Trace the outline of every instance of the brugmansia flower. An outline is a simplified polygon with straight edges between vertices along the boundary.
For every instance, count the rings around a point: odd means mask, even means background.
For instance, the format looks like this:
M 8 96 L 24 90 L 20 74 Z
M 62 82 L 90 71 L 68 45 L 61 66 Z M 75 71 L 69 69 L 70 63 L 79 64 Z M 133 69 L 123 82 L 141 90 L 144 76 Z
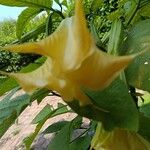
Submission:
M 45 87 L 51 90 L 54 90 L 60 93 L 62 97 L 66 102 L 71 101 L 75 99 L 79 100 L 80 105 L 85 105 L 90 103 L 90 101 L 86 95 L 82 92 L 81 87 L 86 87 L 90 89 L 97 90 L 101 90 L 107 87 L 124 68 L 133 60 L 134 56 L 124 56 L 120 57 L 108 55 L 97 48 L 94 40 L 87 27 L 85 18 L 84 13 L 82 9 L 81 0 L 76 0 L 75 13 L 74 17 L 64 19 L 60 24 L 56 31 L 48 37 L 38 42 L 31 42 L 23 44 L 17 45 L 9 45 L 3 48 L 13 52 L 30 53 L 34 53 L 46 56 L 48 58 L 43 65 L 34 71 L 27 73 L 8 73 L 0 72 L 16 79 L 23 89 L 28 92 L 31 92 L 36 89 Z
M 96 150 L 149 150 L 150 148 L 150 143 L 147 141 L 141 136 L 137 133 L 125 130 L 120 129 L 116 129 L 110 132 L 104 130 L 101 124 L 102 123 L 98 123 L 97 129 L 93 139 L 92 140 L 91 145 L 91 149 L 94 148 Z

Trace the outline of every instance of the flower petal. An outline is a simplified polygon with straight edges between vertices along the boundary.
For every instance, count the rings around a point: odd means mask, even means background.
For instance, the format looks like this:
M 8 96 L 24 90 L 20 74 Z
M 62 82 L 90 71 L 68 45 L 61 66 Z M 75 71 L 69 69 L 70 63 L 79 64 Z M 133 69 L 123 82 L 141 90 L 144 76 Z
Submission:
M 49 59 L 47 59 L 44 64 L 37 69 L 31 72 L 27 73 L 8 73 L 0 72 L 1 73 L 5 75 L 7 75 L 14 78 L 14 80 L 15 78 L 24 90 L 30 93 L 34 91 L 35 89 L 40 88 L 47 87 L 50 83 L 51 87 L 52 87 L 59 82 L 57 80 L 51 73 L 51 62 L 53 62 Z
M 91 143 L 91 149 L 94 148 L 96 150 L 130 150 L 148 150 L 150 146 L 150 143 L 147 141 L 137 133 L 136 133 L 129 131 L 120 129 L 116 129 L 111 132 L 107 131 L 104 130 L 100 123 L 98 123 L 98 124 L 95 135 L 94 136 Z
M 95 52 L 89 57 L 84 61 L 79 69 L 74 71 L 67 74 L 67 77 L 71 80 L 81 85 L 79 86 L 84 86 L 89 88 L 97 90 L 101 90 L 107 87 L 119 74 L 134 58 L 135 57 L 134 55 L 126 56 L 112 56 L 105 53 L 95 48 Z

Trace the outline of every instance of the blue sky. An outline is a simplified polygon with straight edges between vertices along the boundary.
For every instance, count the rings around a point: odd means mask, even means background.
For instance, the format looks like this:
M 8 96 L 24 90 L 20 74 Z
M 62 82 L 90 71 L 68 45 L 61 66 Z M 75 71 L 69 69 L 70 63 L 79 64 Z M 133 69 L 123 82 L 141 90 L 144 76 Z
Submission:
M 0 5 L 0 21 L 3 21 L 1 20 L 12 18 L 13 19 L 17 19 L 18 15 L 22 12 L 21 11 L 25 9 L 25 7 L 10 7 L 2 5 Z M 59 9 L 61 8 L 54 2 L 53 3 L 54 8 Z
M 9 7 L 1 5 L 0 6 L 0 21 L 4 20 L 5 19 L 14 18 L 12 19 L 17 19 L 18 15 L 20 14 L 23 9 L 26 9 L 22 7 Z

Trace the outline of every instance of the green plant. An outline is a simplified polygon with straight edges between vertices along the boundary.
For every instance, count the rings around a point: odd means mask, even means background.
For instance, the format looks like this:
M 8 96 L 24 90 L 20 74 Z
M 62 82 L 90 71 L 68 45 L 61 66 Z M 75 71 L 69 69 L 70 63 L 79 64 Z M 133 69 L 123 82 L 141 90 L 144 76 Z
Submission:
M 110 1 L 112 8 L 107 9 L 107 5 L 108 1 L 84 0 L 86 17 L 89 28 L 96 42 L 96 46 L 92 39 L 85 26 L 85 21 L 79 4 L 77 5 L 74 18 L 66 19 L 65 18 L 74 14 L 74 1 L 62 1 L 54 0 L 60 6 L 60 10 L 55 10 L 52 6 L 53 1 L 49 0 L 43 1 L 26 0 L 22 2 L 14 0 L 13 2 L 0 0 L 1 4 L 13 6 L 25 6 L 29 7 L 19 16 L 18 27 L 27 18 L 31 19 L 41 12 L 46 10 L 47 14 L 47 18 L 43 25 L 26 35 L 22 35 L 24 28 L 19 28 L 18 37 L 22 41 L 37 36 L 44 28 L 47 38 L 41 42 L 10 46 L 3 47 L 3 49 L 7 49 L 11 51 L 24 52 L 34 52 L 45 56 L 48 58 L 43 57 L 21 70 L 21 73 L 10 73 L 0 72 L 3 74 L 15 78 L 25 90 L 29 92 L 35 89 L 41 87 L 45 89 L 38 89 L 32 95 L 25 94 L 11 99 L 12 95 L 18 90 L 16 81 L 8 77 L 1 78 L 0 95 L 12 90 L 0 103 L 0 110 L 2 110 L 0 125 L 0 135 L 1 137 L 23 110 L 27 106 L 36 99 L 39 102 L 50 93 L 55 94 L 52 90 L 57 90 L 68 105 L 59 104 L 57 110 L 49 105 L 45 106 L 32 122 L 37 125 L 35 130 L 25 141 L 26 149 L 30 149 L 31 144 L 47 119 L 63 113 L 75 111 L 79 115 L 70 122 L 59 122 L 48 127 L 43 133 L 57 132 L 56 137 L 49 143 L 49 149 L 61 150 L 62 148 L 66 150 L 79 149 L 87 150 L 90 145 L 97 150 L 102 148 L 110 150 L 119 150 L 123 148 L 126 150 L 134 150 L 138 149 L 149 150 L 150 142 L 150 138 L 149 134 L 150 128 L 149 108 L 150 104 L 150 84 L 149 80 L 150 76 L 150 48 L 149 43 L 150 31 L 149 27 L 150 23 L 148 9 L 150 4 L 148 0 L 132 0 Z M 77 138 L 71 141 L 71 136 L 73 131 L 81 127 L 83 116 L 91 119 L 91 123 L 84 133 Z M 106 21 L 106 30 L 101 34 L 100 32 L 104 24 L 99 21 Z M 38 73 L 40 83 L 30 79 L 35 77 Z M 93 138 L 89 133 L 94 130 L 97 125 L 96 133 Z M 65 53 L 69 49 L 67 55 L 72 58 L 68 63 Z M 97 48 L 98 47 L 109 54 L 115 56 L 109 56 Z M 107 13 L 103 13 L 98 11 L 105 8 Z M 58 24 L 63 20 L 61 26 L 55 31 Z M 131 56 L 120 57 L 117 55 L 124 55 L 127 54 Z M 114 80 L 114 75 L 116 78 L 116 72 L 121 74 Z M 72 50 L 77 55 L 72 55 L 69 52 Z M 129 66 L 124 71 L 120 72 L 125 66 Z M 140 99 L 143 100 L 142 104 L 138 104 Z M 144 93 L 138 93 L 139 88 Z M 32 13 L 25 13 L 33 9 Z M 51 63 L 54 59 L 56 63 Z M 80 1 L 75 2 L 80 4 Z M 71 109 L 66 106 L 69 105 Z
M 0 60 L 1 64 L 0 65 L 0 69 L 4 71 L 10 72 L 14 71 L 14 72 L 18 71 L 22 69 L 22 67 L 26 66 L 30 63 L 34 62 L 36 59 L 40 57 L 39 55 L 31 54 L 23 54 L 13 53 L 6 51 L 1 51 L 0 54 Z M 16 20 L 10 19 L 8 20 L 4 20 L 1 22 L 0 23 L 0 45 L 3 46 L 12 43 L 20 43 L 23 41 L 19 40 L 16 40 Z M 44 14 L 36 17 L 28 23 L 24 30 L 24 34 L 32 30 L 34 30 L 34 28 L 44 23 L 46 17 Z M 30 41 L 37 40 L 38 40 L 44 37 L 44 35 L 45 37 L 44 30 L 40 32 L 42 33 L 38 35 L 31 38 L 30 38 Z M 24 39 L 23 42 L 28 41 L 29 39 Z M 17 30 L 21 30 L 19 29 L 17 28 Z

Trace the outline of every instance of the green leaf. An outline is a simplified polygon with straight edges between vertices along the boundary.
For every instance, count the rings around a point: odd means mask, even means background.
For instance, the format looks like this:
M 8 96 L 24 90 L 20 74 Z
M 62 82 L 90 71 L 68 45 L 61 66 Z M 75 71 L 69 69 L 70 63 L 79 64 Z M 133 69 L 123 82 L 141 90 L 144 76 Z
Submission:
M 61 121 L 54 123 L 48 127 L 42 132 L 45 134 L 46 134 L 49 133 L 47 134 L 57 132 L 61 130 L 65 125 L 69 123 L 69 121 Z
M 60 2 L 59 0 L 58 0 L 54 0 L 59 6 Z
M 0 85 L 6 81 L 8 79 L 6 77 L 2 76 L 0 76 Z
M 98 7 L 101 7 L 103 3 L 103 0 L 93 0 L 91 6 L 92 11 L 96 11 L 96 10 L 100 8 Z
M 133 23 L 143 20 L 145 20 L 147 17 L 147 20 L 150 16 L 150 10 L 149 12 L 150 7 L 150 3 L 145 5 L 144 3 L 144 6 L 140 7 L 140 8 L 137 12 L 134 18 L 133 19 Z
M 5 103 L 9 102 L 12 96 L 16 93 L 19 88 L 17 88 L 19 87 L 15 88 L 8 93 L 4 98 L 5 99 L 1 100 L 1 103 Z
M 110 35 L 108 45 L 108 53 L 114 55 L 118 55 L 118 49 L 122 40 L 123 40 L 122 33 L 122 24 L 120 20 L 116 19 L 112 24 L 110 32 Z
M 91 137 L 87 134 L 84 136 L 80 137 L 72 143 L 70 145 L 70 150 L 87 150 L 89 148 L 91 141 Z
M 67 7 L 68 7 L 68 3 L 67 0 L 63 0 L 61 4 Z
M 9 91 L 14 88 L 18 86 L 17 82 L 13 79 L 11 78 L 7 78 L 4 82 L 3 81 L 1 85 L 0 83 L 0 96 L 7 92 L 8 91 Z
M 57 109 L 52 116 L 54 117 L 55 116 L 66 113 L 71 112 L 73 112 L 67 108 L 67 105 L 61 105 L 63 104 L 59 105 Z
M 14 122 L 17 117 L 17 113 L 15 111 L 13 112 L 6 118 L 0 123 L 0 139 L 8 129 Z
M 23 140 L 26 147 L 26 150 L 30 150 L 30 147 L 34 140 L 37 135 L 43 126 L 47 119 L 47 115 L 46 118 L 43 119 L 36 127 L 35 131 L 30 135 Z
M 125 10 L 124 14 L 125 18 L 125 23 L 126 25 L 130 24 L 130 23 L 132 20 L 134 16 L 136 11 L 138 8 L 139 4 L 139 0 L 129 1 L 129 0 L 125 3 L 124 8 L 124 12 Z
M 139 129 L 138 133 L 141 135 L 150 142 L 150 118 L 145 117 L 143 114 L 140 114 L 140 118 Z
M 128 90 L 126 86 L 122 80 L 117 79 L 108 87 L 102 91 L 96 92 L 89 91 L 86 93 L 91 99 L 94 105 L 100 108 L 102 108 L 102 110 L 106 110 L 108 112 L 105 112 L 106 120 L 102 123 L 104 123 L 104 127 L 108 128 L 117 127 L 125 128 L 130 130 L 137 131 L 138 129 L 138 111 L 134 102 L 133 101 L 132 97 L 129 95 Z M 131 115 L 132 113 L 132 117 Z
M 82 119 L 84 119 L 80 116 L 77 116 L 77 117 L 73 119 L 72 123 L 72 127 L 73 129 L 77 129 L 81 127 L 82 123 Z
M 0 116 L 0 137 L 6 132 L 9 127 L 13 124 L 15 120 L 26 106 L 29 104 L 30 100 L 30 96 L 26 94 L 25 94 L 21 96 L 16 97 L 12 99 L 7 99 L 10 98 L 13 94 L 11 93 L 7 98 L 6 100 L 6 96 L 3 100 L 0 101 L 0 113 L 1 111 Z
M 35 124 L 40 123 L 45 117 L 46 119 L 46 115 L 47 117 L 52 111 L 51 107 L 48 103 L 38 114 L 33 120 L 32 123 Z
M 50 105 L 48 103 L 39 113 L 33 120 L 32 123 L 35 124 L 41 122 L 43 119 L 44 118 L 49 114 L 52 112 L 54 113 L 49 117 L 52 117 L 62 114 L 69 112 L 69 111 L 66 105 L 63 105 L 62 107 L 62 105 L 56 109 L 54 110 L 52 110 Z
M 150 27 L 149 29 L 150 23 L 150 19 L 142 21 L 141 21 L 138 23 L 130 30 L 126 40 L 125 41 L 120 51 L 123 55 L 125 53 L 130 54 L 137 53 L 143 51 L 148 51 L 137 57 L 134 60 L 128 68 L 127 67 L 126 74 L 127 82 L 134 87 L 150 92 L 150 52 Z
M 150 94 L 148 93 L 146 93 L 142 98 L 144 99 L 144 103 L 140 108 L 140 112 L 143 113 L 144 116 L 150 119 Z
M 33 8 L 26 8 L 26 9 L 22 11 L 20 15 L 18 16 L 16 28 L 16 34 L 19 39 L 21 38 L 23 31 L 25 27 L 31 19 L 32 19 L 38 14 L 41 12 L 41 9 Z
M 35 130 L 31 135 L 24 139 L 24 142 L 26 146 L 26 150 L 30 150 L 30 147 L 35 138 L 43 126 L 44 124 L 47 120 L 48 119 L 57 115 L 68 112 L 66 110 L 65 112 L 60 110 L 65 106 L 61 107 L 60 107 L 54 110 L 51 109 L 50 105 L 47 104 L 40 112 L 33 120 L 32 123 L 38 123 Z
M 75 117 L 72 121 L 68 123 L 62 128 L 61 129 L 52 140 L 49 144 L 48 149 L 51 149 L 49 150 L 53 149 L 62 150 L 62 146 L 64 150 L 70 150 L 70 145 L 69 145 L 70 143 L 71 135 L 74 129 L 76 129 L 77 125 L 79 127 L 78 125 L 80 124 L 81 127 L 82 118 L 80 116 L 76 116 L 78 117 Z
M 50 107 L 51 106 L 47 104 L 35 118 L 32 122 L 34 123 L 38 123 L 34 132 L 30 135 L 24 139 L 25 147 L 26 145 L 26 150 L 30 150 L 30 147 L 35 138 L 43 126 L 44 124 L 47 120 L 47 119 L 51 117 L 52 115 L 56 110 L 54 110 L 52 111 Z
M 23 7 L 34 7 L 43 8 L 50 9 L 52 5 L 52 2 L 54 1 L 50 0 L 0 0 L 0 4 L 8 6 L 12 6 Z
M 71 123 L 71 122 L 67 124 L 66 124 L 54 138 L 53 138 L 48 147 L 49 150 L 54 150 L 54 149 L 58 150 L 62 150 L 62 148 L 65 150 L 69 150 L 70 135 Z
M 103 125 L 106 130 L 111 130 L 116 127 L 124 128 L 130 130 L 137 131 L 138 129 L 138 119 L 139 121 L 138 115 L 138 111 L 134 102 L 132 98 L 129 93 L 127 88 L 123 81 L 122 81 L 118 79 L 114 81 L 113 81 L 111 85 L 102 91 L 95 91 L 85 90 L 86 95 L 90 98 L 93 104 L 84 106 L 81 107 L 77 101 L 75 101 L 68 103 L 72 109 L 80 115 L 86 117 L 90 118 L 97 121 L 102 121 Z
M 27 41 L 38 36 L 40 34 L 46 31 L 45 30 L 46 25 L 45 24 L 41 24 L 41 25 L 34 29 L 22 36 L 20 40 L 16 40 L 11 43 L 12 44 L 20 43 L 21 42 L 22 43 Z
M 93 22 L 91 20 L 90 25 L 91 32 L 95 40 L 97 46 L 101 48 L 103 46 L 102 41 L 101 41 L 99 36 L 98 33 L 98 32 Z
M 68 108 L 64 105 L 62 106 L 61 104 L 61 107 L 56 108 L 58 109 L 52 110 L 50 105 L 47 104 L 40 112 L 33 120 L 32 123 L 36 124 L 37 123 L 38 123 L 35 130 L 31 135 L 24 139 L 24 142 L 26 146 L 26 149 L 29 150 L 32 143 L 39 132 L 46 121 L 48 119 L 57 115 L 62 114 L 68 112 L 68 109 L 65 108 Z
M 49 90 L 44 88 L 45 89 L 40 89 L 35 91 L 31 96 L 31 101 L 34 101 L 36 99 L 38 103 L 39 104 L 47 95 L 48 97 L 48 95 L 50 91 Z

